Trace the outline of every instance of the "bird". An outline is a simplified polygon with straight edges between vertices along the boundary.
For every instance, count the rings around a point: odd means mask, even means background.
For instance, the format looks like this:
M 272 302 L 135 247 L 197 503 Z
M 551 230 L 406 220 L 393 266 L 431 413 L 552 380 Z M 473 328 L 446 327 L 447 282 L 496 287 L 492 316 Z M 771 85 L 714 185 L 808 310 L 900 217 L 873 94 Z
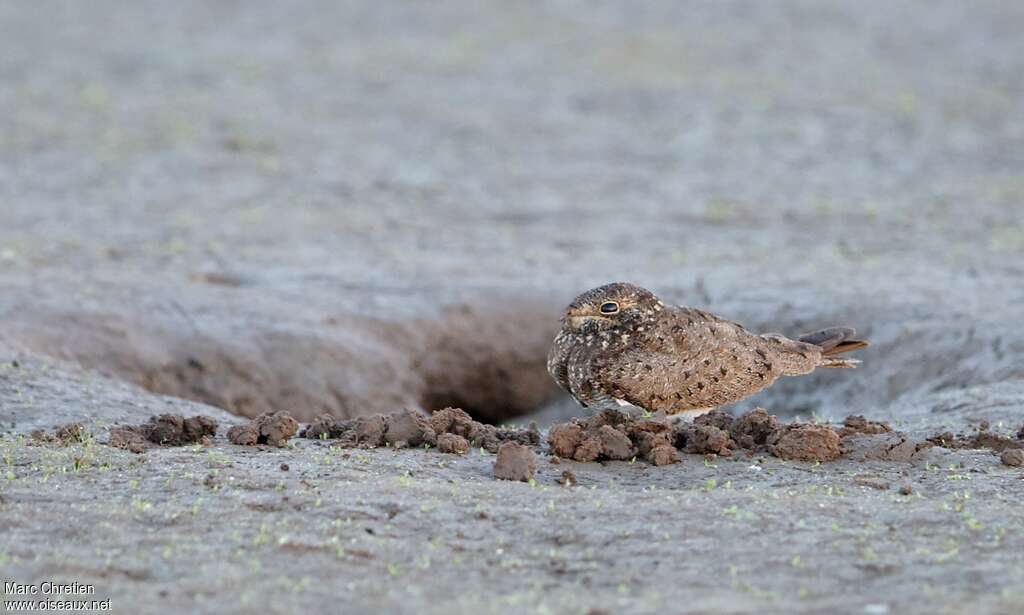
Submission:
M 693 307 L 667 305 L 651 291 L 631 283 L 615 282 L 591 289 L 577 296 L 565 311 L 547 359 L 547 369 L 556 382 L 583 407 L 596 410 L 631 406 L 653 414 L 661 412 L 676 419 L 690 420 L 711 410 L 743 399 L 771 386 L 779 377 L 809 374 L 818 368 L 853 368 L 861 361 L 836 355 L 868 347 L 868 341 L 853 339 L 856 331 L 848 327 L 831 327 L 791 339 L 777 333 L 755 334 L 737 323 Z

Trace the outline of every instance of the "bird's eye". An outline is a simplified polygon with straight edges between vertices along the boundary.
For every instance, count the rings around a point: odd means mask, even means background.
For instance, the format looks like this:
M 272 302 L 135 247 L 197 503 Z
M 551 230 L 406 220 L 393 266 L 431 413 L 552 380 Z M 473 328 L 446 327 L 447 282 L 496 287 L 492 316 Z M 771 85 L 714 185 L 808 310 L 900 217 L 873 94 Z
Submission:
M 601 304 L 600 309 L 601 314 L 614 314 L 618 312 L 620 308 L 618 303 L 609 301 Z

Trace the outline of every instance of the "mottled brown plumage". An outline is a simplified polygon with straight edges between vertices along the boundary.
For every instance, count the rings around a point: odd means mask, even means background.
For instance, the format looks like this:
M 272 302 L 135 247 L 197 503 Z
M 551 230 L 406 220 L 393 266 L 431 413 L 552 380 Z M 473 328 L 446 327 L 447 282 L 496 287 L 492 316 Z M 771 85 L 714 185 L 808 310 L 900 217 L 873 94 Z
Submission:
M 695 414 L 740 400 L 770 386 L 778 377 L 808 374 L 818 367 L 835 368 L 854 367 L 859 361 L 833 356 L 867 346 L 866 342 L 850 339 L 855 331 L 838 327 L 815 332 L 793 340 L 778 334 L 753 334 L 740 325 L 695 308 L 666 305 L 650 291 L 628 283 L 613 283 L 584 292 L 569 305 L 548 357 L 548 369 L 555 381 L 583 406 L 603 408 L 631 404 L 653 412 L 663 411 L 669 414 Z

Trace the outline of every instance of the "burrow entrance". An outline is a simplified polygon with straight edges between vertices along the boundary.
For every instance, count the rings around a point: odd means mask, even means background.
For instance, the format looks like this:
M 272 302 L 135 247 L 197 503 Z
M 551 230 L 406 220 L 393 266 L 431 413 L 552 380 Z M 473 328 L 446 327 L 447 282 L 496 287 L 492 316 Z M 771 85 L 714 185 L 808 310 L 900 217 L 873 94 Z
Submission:
M 248 418 L 270 410 L 286 410 L 302 422 L 323 414 L 346 417 L 415 408 L 431 411 L 448 406 L 461 407 L 482 422 L 499 423 L 534 412 L 558 397 L 559 391 L 546 371 L 546 353 L 557 328 L 558 307 L 527 302 L 510 307 L 507 301 L 497 300 L 453 306 L 429 317 L 390 320 L 337 314 L 314 321 L 242 320 L 230 313 L 182 318 L 180 309 L 150 310 L 144 314 L 123 309 L 72 310 L 49 307 L 21 310 L 5 321 L 2 336 L 19 348 L 76 362 L 86 368 L 142 386 L 152 392 L 205 403 Z

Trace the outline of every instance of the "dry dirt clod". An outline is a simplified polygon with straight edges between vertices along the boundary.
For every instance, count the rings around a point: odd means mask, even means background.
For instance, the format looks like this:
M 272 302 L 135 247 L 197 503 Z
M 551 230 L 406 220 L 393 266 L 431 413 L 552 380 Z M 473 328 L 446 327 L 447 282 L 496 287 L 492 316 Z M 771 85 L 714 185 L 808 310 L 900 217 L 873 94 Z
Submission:
M 678 461 L 678 452 L 674 447 L 675 435 L 672 429 L 666 422 L 653 420 L 642 420 L 634 423 L 629 427 L 628 434 L 635 444 L 640 455 L 654 465 L 667 465 Z
M 601 452 L 607 459 L 614 460 L 629 460 L 637 453 L 628 436 L 622 432 L 609 425 L 604 425 L 599 428 L 598 432 L 601 444 Z
M 577 485 L 577 478 L 574 472 L 570 469 L 567 469 L 562 472 L 560 484 L 565 487 L 571 487 Z
M 412 410 L 406 410 L 390 415 L 386 423 L 384 438 L 387 443 L 396 448 L 417 447 L 428 441 L 436 442 L 436 433 L 428 423 L 427 418 Z
M 265 444 L 282 448 L 298 431 L 298 424 L 290 414 L 284 411 L 279 411 L 274 413 L 265 413 L 255 418 L 249 424 L 230 427 L 226 436 L 233 444 L 250 446 L 260 444 Z
M 499 447 L 493 471 L 495 478 L 509 480 L 527 482 L 533 477 L 536 467 L 536 457 L 533 451 L 526 446 L 513 442 L 506 442 Z
M 956 435 L 948 431 L 940 433 L 928 438 L 928 441 L 938 446 L 950 449 L 989 449 L 999 453 L 1007 450 L 1024 448 L 1024 443 L 1019 440 L 983 430 L 967 435 Z
M 731 456 L 732 450 L 737 445 L 730 437 L 728 432 L 709 423 L 682 424 L 676 429 L 677 443 L 684 444 L 684 452 L 695 454 L 714 454 L 722 456 Z
M 230 442 L 237 445 L 250 446 L 256 445 L 259 440 L 259 429 L 252 423 L 244 425 L 239 425 L 230 427 L 227 432 L 227 437 Z
M 180 415 L 164 414 L 149 420 L 147 439 L 151 442 L 163 445 L 176 446 L 201 442 L 204 436 L 211 436 L 216 433 L 217 423 L 211 418 L 199 415 L 194 416 L 186 419 Z
M 89 435 L 82 424 L 78 423 L 70 423 L 58 427 L 55 432 L 55 437 L 63 444 L 80 443 L 84 442 Z
M 827 426 L 808 424 L 789 424 L 775 432 L 768 438 L 768 447 L 770 452 L 781 459 L 805 461 L 831 461 L 841 457 L 840 439 L 837 433 Z
M 913 488 L 909 485 L 904 485 L 900 487 L 899 492 L 900 495 L 907 496 L 911 495 L 913 492 Z
M 447 407 L 432 414 L 429 419 L 429 425 L 436 434 L 451 433 L 466 438 L 470 437 L 475 422 L 470 415 L 463 410 L 458 408 Z
M 1024 466 L 1024 449 L 1008 449 L 1003 452 L 1000 457 L 1001 461 L 1004 465 L 1015 467 Z
M 855 434 L 874 435 L 890 432 L 891 428 L 888 424 L 874 421 L 868 421 L 863 415 L 849 415 L 844 420 L 843 427 L 839 429 L 838 434 L 841 439 Z
M 674 446 L 664 445 L 653 448 L 650 452 L 647 458 L 654 466 L 660 466 L 673 464 L 679 462 L 678 451 Z
M 437 447 L 440 452 L 445 453 L 463 455 L 469 451 L 470 445 L 468 441 L 463 437 L 459 435 L 451 433 L 441 433 L 437 438 Z
M 300 437 L 311 439 L 333 439 L 340 438 L 343 433 L 338 420 L 333 416 L 326 414 L 321 414 L 313 419 L 310 424 L 301 430 Z
M 326 415 L 319 416 L 301 432 L 303 437 L 318 439 L 337 439 L 340 446 L 372 448 L 387 444 L 398 448 L 415 447 L 425 443 L 440 448 L 441 435 L 448 434 L 466 441 L 466 450 L 471 446 L 478 446 L 495 454 L 501 443 L 510 441 L 533 446 L 540 444 L 540 433 L 534 423 L 524 430 L 502 429 L 475 421 L 462 409 L 447 407 L 427 417 L 413 410 L 405 410 L 387 415 L 378 414 L 342 420 Z M 463 446 L 459 439 L 445 436 L 444 452 L 458 452 Z
M 296 434 L 298 430 L 298 423 L 291 415 L 284 411 L 280 411 L 273 414 L 265 414 L 257 418 L 257 422 L 259 426 L 261 440 L 265 439 L 266 443 L 272 446 L 281 447 L 285 446 L 286 442 Z
M 137 454 L 144 452 L 146 449 L 146 441 L 145 437 L 137 427 L 115 427 L 110 430 L 108 445 L 113 447 L 126 449 Z
M 742 448 L 753 448 L 765 444 L 768 438 L 778 427 L 778 422 L 775 416 L 768 414 L 764 408 L 756 408 L 745 413 L 733 421 L 729 430 L 732 438 Z
M 695 418 L 693 422 L 694 425 L 704 425 L 716 427 L 722 431 L 729 432 L 734 421 L 732 415 L 724 411 L 718 409 L 714 409 L 706 413 Z
M 203 442 L 216 433 L 217 422 L 209 417 L 198 415 L 188 418 L 174 414 L 165 414 L 152 418 L 143 425 L 113 427 L 110 431 L 109 446 L 124 448 L 136 453 L 144 452 L 148 443 L 166 446 L 178 446 Z
M 583 428 L 576 422 L 557 424 L 550 428 L 548 436 L 548 443 L 552 454 L 564 458 L 573 458 L 575 452 L 584 439 Z
M 382 446 L 384 442 L 384 435 L 386 427 L 385 417 L 382 415 L 374 415 L 370 416 L 358 417 L 354 422 L 352 433 L 354 440 L 351 446 L 358 446 L 370 448 Z

